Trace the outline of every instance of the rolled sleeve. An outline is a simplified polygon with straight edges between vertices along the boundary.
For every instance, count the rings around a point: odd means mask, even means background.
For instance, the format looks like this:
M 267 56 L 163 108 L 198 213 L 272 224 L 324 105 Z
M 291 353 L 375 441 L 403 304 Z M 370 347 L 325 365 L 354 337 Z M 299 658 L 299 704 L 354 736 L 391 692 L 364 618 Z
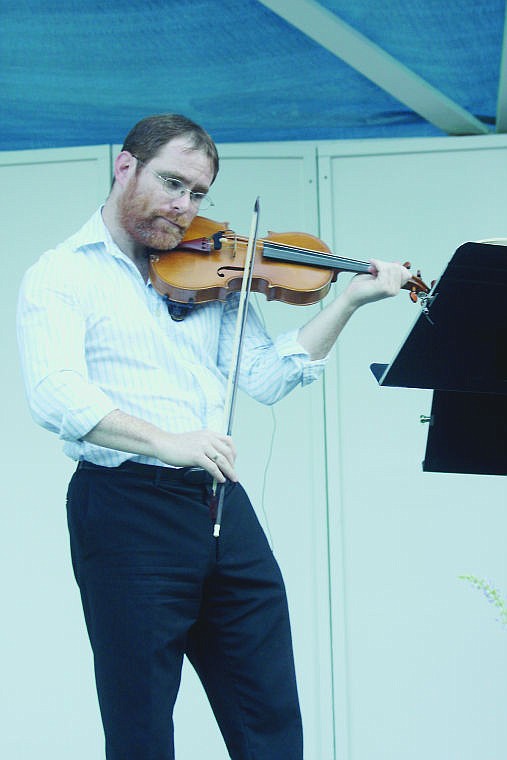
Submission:
M 61 371 L 44 378 L 28 395 L 30 410 L 35 421 L 43 427 L 57 434 L 60 439 L 73 442 L 81 439 L 108 414 L 118 407 L 99 389 L 89 383 L 72 371 Z
M 297 340 L 299 330 L 294 330 L 278 337 L 275 341 L 275 347 L 278 353 L 281 358 L 290 358 L 299 369 L 301 386 L 307 385 L 321 377 L 327 363 L 327 357 L 317 360 L 311 360 L 309 355 Z
M 298 333 L 297 329 L 282 334 L 273 341 L 267 333 L 255 309 L 251 307 L 248 312 L 247 324 L 244 332 L 239 381 L 240 386 L 246 393 L 260 402 L 269 405 L 276 403 L 298 385 L 307 385 L 322 375 L 326 360 L 311 361 L 309 354 L 297 340 Z M 230 299 L 225 308 L 222 326 L 220 358 L 220 368 L 226 375 L 230 368 L 232 339 L 236 315 L 234 299 Z
M 28 272 L 23 281 L 18 302 L 17 331 L 23 377 L 30 410 L 35 421 L 64 440 L 75 441 L 87 434 L 99 421 L 116 407 L 101 389 L 89 382 L 84 352 L 85 321 L 75 299 L 65 291 L 64 284 L 54 268 L 45 267 L 43 261 Z

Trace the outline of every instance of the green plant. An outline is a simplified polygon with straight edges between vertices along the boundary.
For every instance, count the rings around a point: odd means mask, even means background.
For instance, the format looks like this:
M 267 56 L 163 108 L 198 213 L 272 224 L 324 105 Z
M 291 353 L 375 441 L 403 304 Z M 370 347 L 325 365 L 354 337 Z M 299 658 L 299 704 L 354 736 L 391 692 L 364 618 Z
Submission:
M 507 626 L 507 605 L 501 596 L 497 589 L 496 589 L 486 581 L 473 575 L 460 575 L 459 578 L 470 582 L 474 587 L 482 592 L 490 604 L 492 604 L 496 609 L 499 615 L 498 619 L 501 624 Z

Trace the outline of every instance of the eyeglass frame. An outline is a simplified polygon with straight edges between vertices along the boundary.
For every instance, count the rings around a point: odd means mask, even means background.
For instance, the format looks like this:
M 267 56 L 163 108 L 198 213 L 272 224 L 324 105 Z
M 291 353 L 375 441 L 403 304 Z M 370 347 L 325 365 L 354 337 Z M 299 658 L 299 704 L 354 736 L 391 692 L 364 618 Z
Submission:
M 208 193 L 204 193 L 196 192 L 187 187 L 180 179 L 173 177 L 164 177 L 145 162 L 133 154 L 131 154 L 138 162 L 140 164 L 146 168 L 161 182 L 168 195 L 175 199 L 182 198 L 188 191 L 190 203 L 199 210 L 205 200 L 209 205 L 205 205 L 204 210 L 215 205 Z M 170 182 L 176 183 L 178 188 L 177 192 L 180 194 L 174 195 L 167 185 Z

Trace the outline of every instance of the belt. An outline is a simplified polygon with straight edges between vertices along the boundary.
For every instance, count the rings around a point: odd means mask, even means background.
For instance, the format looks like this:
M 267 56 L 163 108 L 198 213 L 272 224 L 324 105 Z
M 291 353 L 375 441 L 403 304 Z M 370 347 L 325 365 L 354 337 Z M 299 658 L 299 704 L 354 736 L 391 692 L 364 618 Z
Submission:
M 77 470 L 87 470 L 109 472 L 129 472 L 145 478 L 159 482 L 184 482 L 189 484 L 202 485 L 211 485 L 213 478 L 206 470 L 198 467 L 167 467 L 140 463 L 128 459 L 117 467 L 108 467 L 89 462 L 85 460 L 80 460 L 77 466 Z

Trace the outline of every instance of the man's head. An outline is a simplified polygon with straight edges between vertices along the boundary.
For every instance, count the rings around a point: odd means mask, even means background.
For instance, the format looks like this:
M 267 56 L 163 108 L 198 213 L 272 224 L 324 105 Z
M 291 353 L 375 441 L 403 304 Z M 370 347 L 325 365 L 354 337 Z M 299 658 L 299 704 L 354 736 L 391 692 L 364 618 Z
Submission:
M 192 221 L 199 211 L 201 198 L 206 195 L 218 171 L 218 156 L 215 144 L 205 130 L 184 116 L 167 114 L 148 117 L 137 123 L 127 136 L 121 151 L 115 162 L 115 181 L 105 209 L 105 219 L 121 241 L 124 248 L 138 251 L 143 249 L 170 250 L 178 245 Z M 114 216 L 109 215 L 109 210 L 115 208 Z
M 218 172 L 219 160 L 216 146 L 209 134 L 200 126 L 186 117 L 178 114 L 161 114 L 147 117 L 138 122 L 131 130 L 125 140 L 121 151 L 127 151 L 145 163 L 147 163 L 156 156 L 159 150 L 167 143 L 176 138 L 185 137 L 192 148 L 205 154 L 211 162 L 214 180 Z

